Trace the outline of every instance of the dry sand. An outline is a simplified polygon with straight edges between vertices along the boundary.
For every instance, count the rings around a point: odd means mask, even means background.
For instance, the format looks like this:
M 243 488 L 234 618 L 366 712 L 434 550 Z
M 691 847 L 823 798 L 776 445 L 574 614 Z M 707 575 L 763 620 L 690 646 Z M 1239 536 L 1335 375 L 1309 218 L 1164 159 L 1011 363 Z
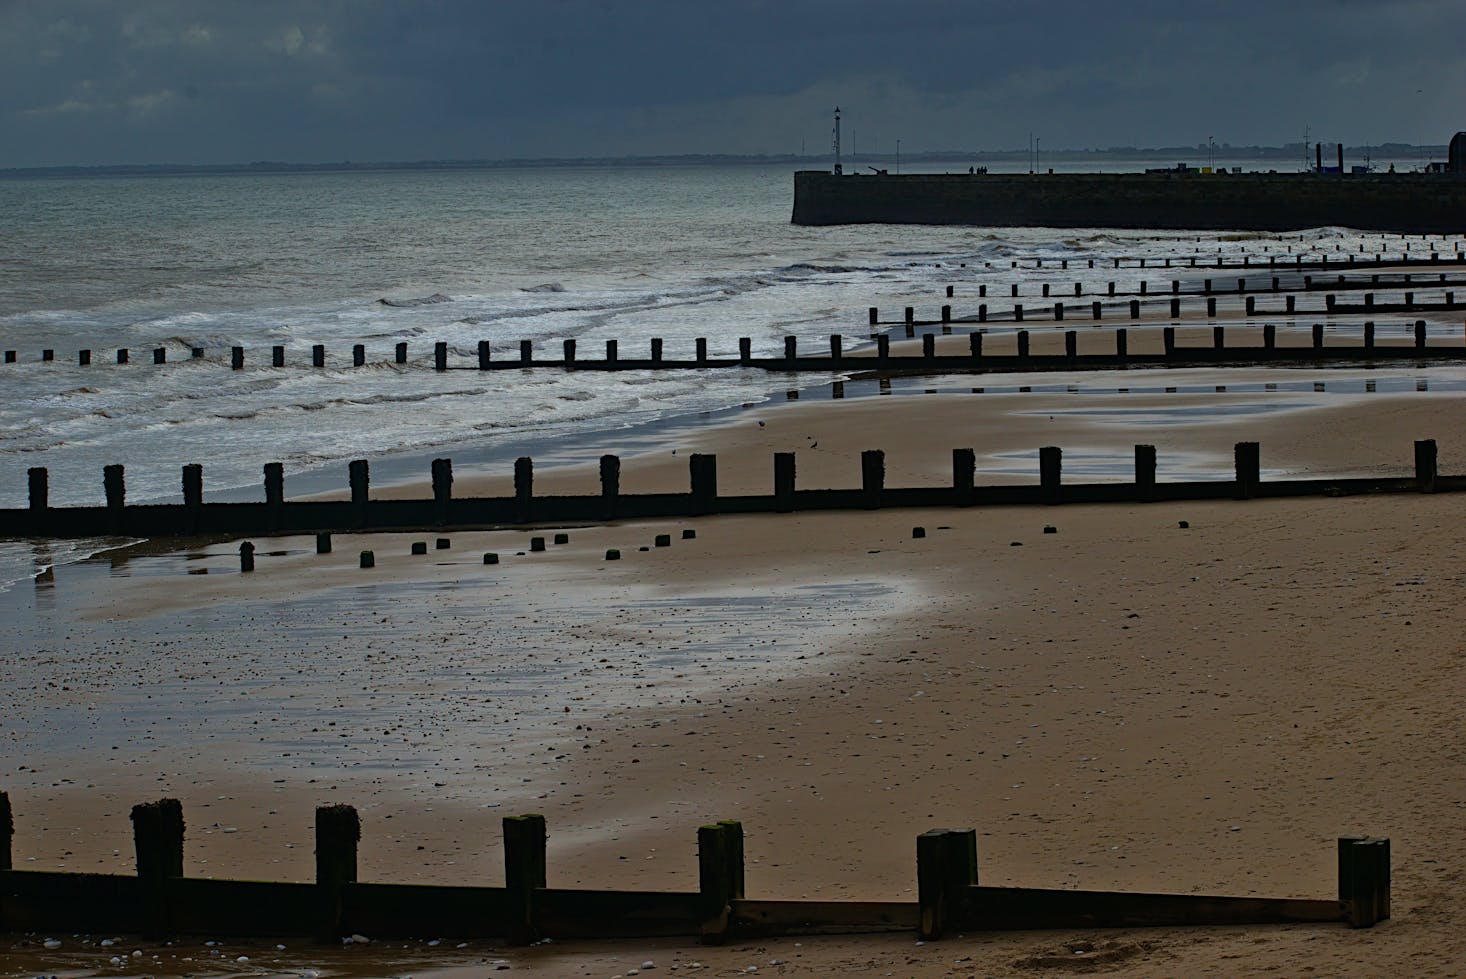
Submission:
M 451 556 L 408 557 L 409 536 L 338 537 L 336 553 L 318 558 L 296 541 L 263 542 L 255 576 L 226 575 L 233 545 L 88 587 L 85 622 L 108 642 L 90 649 L 81 629 L 14 663 L 6 693 L 41 706 L 24 723 L 78 727 L 74 748 L 32 758 L 5 779 L 17 812 L 16 866 L 129 871 L 128 805 L 171 793 L 185 802 L 190 873 L 308 879 L 312 805 L 347 801 L 363 807 L 362 879 L 499 882 L 498 816 L 536 810 L 549 819 L 551 885 L 695 888 L 695 826 L 714 817 L 744 821 L 750 897 L 914 899 L 914 836 L 933 826 L 975 826 L 984 883 L 1316 897 L 1334 895 L 1334 838 L 1362 832 L 1394 840 L 1394 919 L 1366 932 L 1337 926 L 969 935 L 919 946 L 911 935 L 767 941 L 706 950 L 688 942 L 548 945 L 529 949 L 224 949 L 252 963 L 209 966 L 199 943 L 146 960 L 149 974 L 291 974 L 308 964 L 357 975 L 481 975 L 502 965 L 542 975 L 618 975 L 650 958 L 664 974 L 952 976 L 1111 972 L 1140 975 L 1454 975 L 1466 955 L 1462 910 L 1462 653 L 1457 611 L 1466 595 L 1458 496 L 1367 498 L 760 516 L 570 528 L 571 543 L 520 557 L 528 531 L 453 534 Z M 723 492 L 766 492 L 772 451 L 798 451 L 801 486 L 856 485 L 860 448 L 887 448 L 890 485 L 945 481 L 952 446 L 978 446 L 981 459 L 1052 443 L 1126 454 L 1137 429 L 1084 415 L 1011 412 L 1034 403 L 969 394 L 777 405 L 677 437 L 676 449 L 626 460 L 626 491 L 686 484 L 686 451 L 717 451 Z M 1408 472 L 1412 438 L 1439 437 L 1444 471 L 1463 470 L 1459 397 L 1312 399 L 1260 418 L 1217 411 L 1230 395 L 1165 400 L 1214 413 L 1205 423 L 1145 432 L 1161 450 L 1225 461 L 1235 440 L 1261 440 L 1265 467 L 1294 472 Z M 536 701 L 473 705 L 472 653 L 490 663 L 508 647 L 549 672 Z M 211 682 L 223 707 L 165 725 L 141 713 L 116 762 L 84 733 L 100 712 L 189 714 Z M 86 973 L 103 959 L 69 941 L 60 953 L 0 952 L 7 974 Z M 325 714 L 257 715 L 300 697 L 343 705 L 339 728 Z M 209 615 L 227 608 L 255 616 L 257 633 L 211 633 Z M 383 756 L 406 742 L 407 769 L 352 770 L 352 753 Z M 539 489 L 594 487 L 592 470 L 541 473 Z M 188 650 L 150 637 L 164 622 L 198 631 Z M 698 534 L 669 548 L 635 549 L 686 527 Z M 225 682 L 254 671 L 272 682 L 240 693 Z M 303 622 L 285 616 L 313 608 L 355 619 Z M 504 487 L 497 478 L 459 480 L 459 494 Z M 382 556 L 375 573 L 353 567 L 361 545 Z M 280 757 L 283 749 L 320 759 L 320 773 Z M 63 650 L 87 655 L 70 668 L 46 660 Z M 573 663 L 533 660 L 536 643 Z M 476 555 L 493 548 L 505 563 L 486 569 Z M 1048 403 L 1090 408 L 1082 395 Z

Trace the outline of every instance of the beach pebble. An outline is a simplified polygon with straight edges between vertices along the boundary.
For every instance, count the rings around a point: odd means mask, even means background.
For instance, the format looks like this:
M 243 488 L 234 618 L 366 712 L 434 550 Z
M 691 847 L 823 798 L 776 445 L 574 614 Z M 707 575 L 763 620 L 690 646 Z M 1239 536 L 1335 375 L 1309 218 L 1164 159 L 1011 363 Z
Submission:
M 343 944 L 369 944 L 371 940 L 366 936 L 359 934 L 353 934 L 348 938 L 343 940 Z
M 241 955 L 237 957 L 235 961 L 238 963 L 247 963 L 250 961 L 248 956 Z
M 643 971 L 647 971 L 655 969 L 655 963 L 651 960 L 646 960 L 641 964 L 640 969 Z
M 43 947 L 49 950 L 59 949 L 62 945 L 62 941 L 52 938 L 48 938 L 43 941 Z
M 1046 525 L 1043 529 L 1043 534 L 1057 534 L 1057 527 L 1050 525 Z

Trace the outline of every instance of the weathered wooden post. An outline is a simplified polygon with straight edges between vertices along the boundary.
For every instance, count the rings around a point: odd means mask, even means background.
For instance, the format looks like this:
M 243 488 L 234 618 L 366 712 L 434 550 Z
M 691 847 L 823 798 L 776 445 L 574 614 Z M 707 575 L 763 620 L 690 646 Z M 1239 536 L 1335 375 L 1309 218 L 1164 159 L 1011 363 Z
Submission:
M 1215 297 L 1209 297 L 1206 302 L 1207 316 L 1209 318 L 1215 318 L 1217 314 L 1217 301 Z
M 976 363 L 980 363 L 983 356 L 983 334 L 979 332 L 974 332 L 969 335 L 969 351 L 971 359 Z
M 166 363 L 166 357 L 167 353 L 166 348 L 159 347 L 153 350 L 153 361 L 155 365 L 161 365 Z
M 1051 284 L 1047 283 L 1042 284 L 1041 293 L 1044 298 L 1048 298 L 1050 295 L 1050 285 Z
M 91 351 L 88 349 L 82 349 L 78 351 L 78 366 L 89 366 L 91 363 Z
M 1132 299 L 1129 304 L 1129 309 L 1130 319 L 1135 320 L 1140 318 L 1140 301 Z
M 244 347 L 235 345 L 231 347 L 231 369 L 236 370 L 242 370 L 244 367 Z
M 1155 445 L 1137 444 L 1134 449 L 1135 483 L 1136 499 L 1142 502 L 1152 502 L 1155 498 L 1156 476 L 1156 450 Z
M 987 285 L 982 283 L 979 287 L 979 292 L 978 294 L 980 298 L 985 298 L 987 295 Z
M 1215 349 L 1220 350 L 1225 348 L 1225 327 L 1219 325 L 1213 327 L 1213 345 Z
M 970 448 L 952 449 L 953 491 L 958 503 L 970 503 L 974 491 L 975 477 L 975 451 Z
M 618 507 L 620 488 L 620 461 L 618 455 L 606 454 L 600 457 L 599 472 L 601 491 L 601 504 L 603 517 L 609 519 L 615 517 Z
M 128 364 L 130 355 L 128 348 L 119 348 L 116 353 L 116 360 L 117 364 L 122 365 Z M 14 351 L 7 351 L 7 362 L 13 362 L 14 358 Z
M 945 288 L 945 296 L 949 298 L 953 297 L 954 293 L 954 287 L 951 285 L 947 285 Z
M 408 354 L 408 344 L 405 342 L 396 342 L 394 349 L 394 359 L 396 364 L 403 365 L 407 364 Z
M 830 347 L 830 355 L 833 360 L 838 363 L 842 358 L 842 337 L 839 335 L 831 335 L 829 339 Z
M 1170 317 L 1173 319 L 1179 319 L 1180 315 L 1180 301 L 1177 297 L 1170 300 Z
M 1116 294 L 1116 283 L 1112 281 L 1107 283 L 1107 293 L 1109 297 L 1114 297 Z
M 718 945 L 725 941 L 730 930 L 732 902 L 742 897 L 742 825 L 733 821 L 724 821 L 716 824 L 706 825 L 698 828 L 699 900 L 701 921 L 700 937 L 703 944 Z
M 716 510 L 717 484 L 716 454 L 693 453 L 689 460 L 690 490 L 692 513 L 702 515 Z
M 321 344 L 312 345 L 312 366 L 315 368 L 325 368 L 325 347 Z
M 437 526 L 442 526 L 448 523 L 452 497 L 453 475 L 452 462 L 450 458 L 433 459 L 431 465 L 431 476 L 434 501 L 434 521 Z
M 1029 332 L 1025 330 L 1021 330 L 1016 333 L 1017 351 L 1017 356 L 1021 358 L 1028 358 L 1030 354 Z
M 325 531 L 316 533 L 316 554 L 328 554 L 332 552 L 332 534 L 328 531 Z
M 563 359 L 565 369 L 569 370 L 573 370 L 575 366 L 576 352 L 576 339 L 570 338 L 562 341 Z
M 786 336 L 784 339 L 784 358 L 791 366 L 797 358 L 797 339 L 793 336 Z
M 202 498 L 202 466 L 198 464 L 187 464 L 182 467 L 182 489 L 185 512 L 185 525 L 187 533 L 197 533 L 203 503 Z
M 283 465 L 277 461 L 263 465 L 263 474 L 265 501 L 267 507 L 268 525 L 272 530 L 279 529 L 281 513 L 284 503 L 284 484 Z
M 361 569 L 369 569 L 375 567 L 375 561 L 374 552 L 370 550 L 362 550 L 359 556 L 359 565 Z
M 1077 331 L 1070 330 L 1065 332 L 1064 336 L 1066 357 L 1073 361 L 1077 356 Z
M 1316 323 L 1312 325 L 1312 345 L 1314 349 L 1322 349 L 1324 345 L 1324 325 L 1321 323 Z
M 1097 321 L 1102 320 L 1102 304 L 1100 301 L 1096 300 L 1091 303 L 1091 318 Z
M 741 366 L 749 366 L 752 360 L 751 347 L 751 338 L 744 337 L 739 339 L 739 358 Z
M 1235 483 L 1235 494 L 1237 499 L 1250 499 L 1256 494 L 1260 480 L 1260 451 L 1258 442 L 1237 442 L 1234 447 Z
M 185 828 L 181 804 L 178 799 L 163 799 L 156 802 L 132 806 L 131 814 L 133 826 L 137 875 L 140 881 L 145 937 L 159 939 L 170 937 L 174 931 L 173 918 L 168 898 L 168 880 L 183 877 L 183 844 Z
M 1437 445 L 1435 439 L 1415 440 L 1414 447 L 1415 477 L 1419 490 L 1423 493 L 1434 493 L 1436 489 L 1437 471 Z
M 521 340 L 519 343 L 519 359 L 520 365 L 526 367 L 532 365 L 534 361 L 533 354 L 533 342 L 529 340 Z
M 1356 928 L 1366 928 L 1390 917 L 1391 860 L 1390 859 L 1390 840 L 1359 837 L 1342 837 L 1337 840 L 1339 876 L 1339 900 L 1346 905 L 1349 924 Z
M 979 305 L 978 310 L 978 322 L 986 322 L 988 318 L 988 305 L 984 303 Z
M 1288 314 L 1292 314 L 1296 313 L 1296 296 L 1292 295 L 1285 296 L 1285 312 Z
M 531 457 L 520 457 L 515 460 L 514 469 L 514 485 L 517 520 L 521 522 L 527 522 L 531 519 L 533 511 L 533 463 Z
M 438 372 L 445 372 L 447 369 L 447 343 L 442 341 L 438 341 L 434 343 L 434 369 Z
M 1271 323 L 1265 323 L 1263 329 L 1263 344 L 1265 349 L 1271 350 L 1276 347 L 1276 325 Z
M 918 903 L 919 911 L 919 940 L 938 940 L 952 928 L 959 927 L 962 919 L 963 889 L 978 884 L 978 865 L 975 830 L 937 830 L 926 831 L 917 838 Z
M 1363 344 L 1366 349 L 1372 349 L 1375 345 L 1375 323 L 1372 321 L 1365 321 L 1363 329 Z
M 363 528 L 368 524 L 370 473 L 368 460 L 351 460 L 348 468 L 354 528 Z
M 774 456 L 774 489 L 775 505 L 778 512 L 792 512 L 794 508 L 796 485 L 796 458 L 793 452 L 776 452 Z
M 911 327 L 914 326 L 914 307 L 908 306 L 904 308 L 904 322 L 907 327 Z
M 1114 331 L 1116 350 L 1116 357 L 1121 360 L 1128 360 L 1128 330 L 1125 328 L 1119 328 Z
M 1059 502 L 1061 491 L 1062 449 L 1055 446 L 1040 447 L 1040 479 L 1041 495 L 1045 503 L 1054 504 Z
M 1417 320 L 1414 327 L 1414 344 L 1417 349 L 1421 349 L 1425 348 L 1427 339 L 1427 328 L 1425 320 Z
M 1245 301 L 1245 315 L 1250 317 L 1256 314 L 1256 297 L 1248 296 Z
M 881 506 L 881 497 L 883 493 L 885 476 L 884 454 L 883 450 L 866 450 L 861 453 L 862 489 L 866 508 L 873 509 Z
M 1024 318 L 1024 308 L 1022 304 L 1015 304 L 1013 314 L 1015 322 L 1023 322 Z
M 943 305 L 941 308 L 941 320 L 942 324 L 950 324 L 952 316 L 952 309 L 951 305 Z M 950 290 L 948 294 L 950 296 Z
M 1061 302 L 1053 304 L 1053 318 L 1056 322 L 1064 320 L 1064 304 Z
M 317 904 L 316 940 L 325 943 L 334 943 L 344 934 L 349 932 L 349 924 L 344 915 L 344 893 L 348 885 L 356 883 L 358 847 L 361 835 L 359 815 L 353 806 L 346 805 L 319 806 L 315 811 L 315 844 Z
M 528 945 L 539 938 L 535 892 L 547 887 L 546 827 L 544 815 L 505 816 L 502 821 L 505 867 L 505 885 L 510 915 L 509 944 Z
M 271 349 L 271 365 L 275 368 L 280 368 L 285 366 L 285 349 L 283 345 L 273 345 Z
M 28 482 L 28 501 L 29 509 L 33 512 L 45 511 L 49 504 L 48 468 L 44 467 L 32 467 L 27 470 Z
M 708 359 L 708 347 L 706 338 L 700 337 L 695 339 L 695 361 L 698 366 L 706 366 Z
M 240 544 L 239 551 L 241 573 L 249 573 L 255 571 L 255 555 L 256 547 L 251 541 L 245 541 Z
M 878 308 L 873 306 L 868 309 L 869 319 L 869 325 L 874 326 L 878 325 Z
M 878 363 L 883 364 L 889 360 L 890 356 L 890 338 L 885 335 L 881 335 L 876 338 L 877 348 L 877 359 Z
M 12 847 L 14 832 L 13 814 L 7 791 L 0 791 L 0 871 L 8 871 L 13 869 Z M 0 926 L 3 926 L 3 918 L 0 918 Z
M 935 357 L 935 336 L 929 333 L 922 336 L 922 345 L 923 357 L 927 359 L 931 359 Z
M 491 369 L 492 357 L 491 343 L 487 340 L 479 340 L 476 345 L 477 365 L 478 370 L 483 371 Z
M 120 531 L 123 519 L 123 512 L 125 504 L 125 470 L 121 464 L 112 464 L 104 467 L 104 490 L 109 526 L 114 533 Z
M 1163 344 L 1164 356 L 1168 359 L 1175 357 L 1176 343 L 1176 332 L 1174 327 L 1167 326 L 1163 328 Z

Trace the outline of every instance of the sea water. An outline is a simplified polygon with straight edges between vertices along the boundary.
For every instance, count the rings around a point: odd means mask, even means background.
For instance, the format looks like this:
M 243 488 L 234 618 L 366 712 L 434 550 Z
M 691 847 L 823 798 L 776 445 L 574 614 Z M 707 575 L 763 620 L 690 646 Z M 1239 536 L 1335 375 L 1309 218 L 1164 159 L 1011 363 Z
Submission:
M 434 454 L 507 470 L 513 455 L 575 441 L 585 451 L 617 451 L 653 423 L 761 401 L 791 386 L 791 378 L 755 370 L 635 372 L 433 371 L 432 344 L 446 341 L 453 363 L 472 366 L 479 340 L 489 340 L 498 358 L 517 358 L 521 339 L 557 359 L 564 339 L 576 339 L 582 357 L 599 357 L 613 338 L 622 357 L 645 356 L 652 337 L 663 338 L 667 357 L 691 357 L 696 337 L 706 337 L 713 356 L 732 356 L 745 336 L 759 355 L 781 352 L 785 335 L 799 337 L 801 350 L 825 351 L 830 334 L 845 335 L 849 349 L 868 336 L 866 307 L 879 305 L 890 320 L 907 304 L 935 319 L 947 284 L 958 283 L 957 315 L 970 314 L 977 282 L 991 283 L 993 297 L 1006 297 L 1010 281 L 1037 297 L 1039 281 L 1100 292 L 1106 281 L 1186 274 L 1088 267 L 1087 258 L 1282 251 L 1299 246 L 1259 235 L 903 226 L 796 227 L 790 224 L 792 174 L 784 165 L 558 167 L 24 178 L 0 179 L 0 348 L 17 350 L 20 362 L 0 366 L 0 507 L 25 505 L 27 467 L 49 468 L 51 501 L 60 505 L 101 503 L 103 465 L 125 464 L 129 502 L 169 502 L 181 499 L 180 466 L 203 464 L 207 499 L 260 499 L 262 465 L 283 462 L 289 495 L 342 487 L 348 459 L 368 458 L 375 474 L 422 470 Z M 309 368 L 313 344 L 326 346 L 327 368 Z M 246 368 L 230 370 L 230 346 L 246 348 Z M 351 346 L 365 344 L 367 367 L 351 367 Z M 1042 270 L 1010 267 L 1018 257 L 1046 259 Z M 405 340 L 410 362 L 393 365 L 393 347 Z M 286 348 L 286 367 L 269 366 L 275 344 Z M 166 348 L 168 364 L 153 366 L 155 347 Z M 131 364 L 114 362 L 120 347 L 131 349 Z M 90 367 L 76 363 L 79 349 L 92 350 Z M 55 362 L 40 363 L 41 349 L 55 350 Z

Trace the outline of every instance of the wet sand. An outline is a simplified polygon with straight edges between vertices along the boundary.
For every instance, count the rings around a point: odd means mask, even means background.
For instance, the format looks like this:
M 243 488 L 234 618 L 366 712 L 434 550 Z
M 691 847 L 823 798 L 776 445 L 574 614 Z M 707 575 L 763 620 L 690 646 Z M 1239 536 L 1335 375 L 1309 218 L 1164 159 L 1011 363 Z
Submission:
M 1362 832 L 1394 840 L 1394 919 L 1366 932 L 1324 927 L 1129 930 L 964 936 L 918 946 L 911 935 L 764 941 L 709 950 L 686 941 L 407 948 L 181 944 L 119 971 L 96 944 L 0 949 L 4 974 L 383 975 L 622 975 L 647 960 L 674 974 L 971 976 L 1089 971 L 1226 976 L 1264 971 L 1448 976 L 1466 953 L 1461 908 L 1460 651 L 1459 497 L 1397 497 L 777 515 L 442 534 L 336 535 L 334 553 L 318 557 L 309 538 L 258 539 L 258 571 L 239 575 L 236 541 L 97 559 L 1 596 L 15 643 L 5 677 L 7 789 L 15 806 L 17 867 L 131 872 L 130 804 L 169 795 L 184 801 L 190 875 L 310 879 L 313 806 L 347 801 L 363 812 L 362 880 L 501 883 L 498 818 L 532 810 L 548 817 L 551 886 L 696 888 L 695 827 L 721 817 L 744 821 L 750 897 L 915 900 L 914 836 L 937 825 L 977 827 L 984 883 L 1327 898 L 1335 893 L 1334 838 Z M 1094 375 L 898 380 L 892 390 L 944 392 L 830 400 L 827 389 L 666 432 L 657 448 L 623 457 L 623 492 L 684 490 L 691 451 L 717 453 L 721 493 L 769 492 L 774 451 L 796 451 L 801 487 L 858 486 L 860 450 L 885 448 L 889 485 L 941 485 L 950 479 L 950 449 L 976 448 L 980 482 L 1037 481 L 1037 446 L 1063 446 L 1066 479 L 1127 479 L 1135 441 L 1157 445 L 1163 478 L 1228 477 L 1233 442 L 1261 441 L 1264 476 L 1409 474 L 1414 438 L 1438 438 L 1442 472 L 1466 472 L 1459 370 L 1392 367 L 1377 371 L 1138 371 L 1113 375 L 1114 391 L 1080 390 Z M 589 463 L 537 471 L 538 493 L 597 492 L 595 466 Z M 507 494 L 506 472 L 458 475 L 458 496 Z M 1002 393 L 945 392 L 970 381 L 999 382 Z M 373 493 L 427 496 L 426 480 Z M 570 536 L 536 554 L 529 538 Z M 1298 390 L 1295 380 L 1317 378 L 1334 390 Z M 361 548 L 377 553 L 376 569 L 357 568 Z

